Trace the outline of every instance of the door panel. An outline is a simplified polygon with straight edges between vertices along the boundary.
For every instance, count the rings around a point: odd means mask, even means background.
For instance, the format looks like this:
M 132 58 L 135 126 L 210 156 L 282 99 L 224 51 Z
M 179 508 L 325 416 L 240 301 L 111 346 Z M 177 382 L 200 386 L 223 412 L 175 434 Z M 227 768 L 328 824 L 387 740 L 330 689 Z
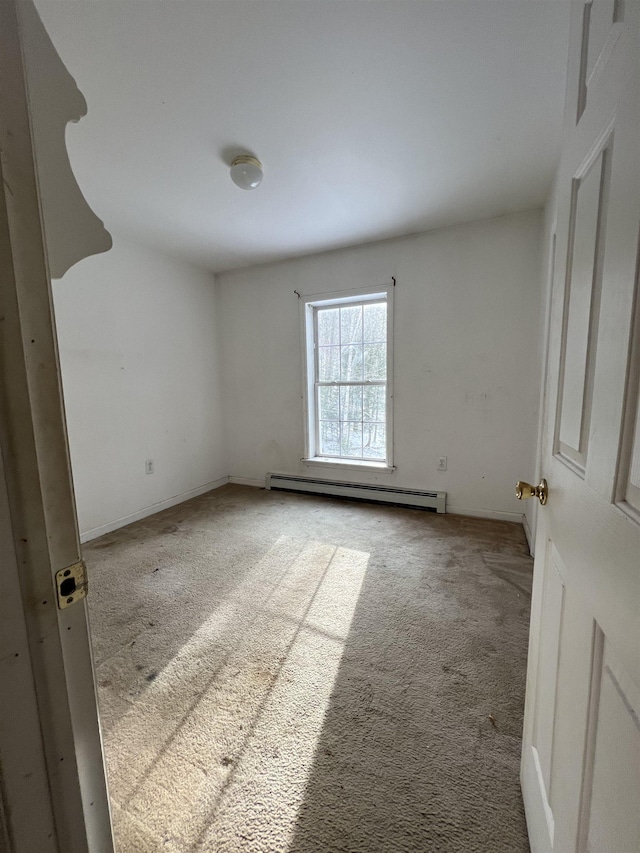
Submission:
M 621 507 L 636 523 L 640 525 L 640 233 L 639 235 L 639 247 L 636 268 L 635 316 L 633 342 L 630 352 L 626 401 L 626 413 L 621 445 L 621 453 L 618 480 L 617 498 Z
M 582 174 L 573 178 L 571 211 L 570 218 L 568 274 L 565 291 L 565 319 L 563 331 L 561 373 L 562 390 L 559 407 L 559 437 L 556 451 L 582 475 L 586 466 L 599 318 L 602 265 L 605 245 L 610 150 L 609 137 L 603 150 L 598 150 L 581 169 Z
M 638 853 L 640 849 L 640 516 L 634 508 L 634 478 L 640 478 L 637 459 L 638 385 L 640 381 L 640 309 L 638 305 L 638 236 L 640 229 L 640 4 L 594 0 L 593 4 L 573 3 L 564 144 L 559 174 L 557 256 L 552 293 L 547 382 L 548 398 L 557 402 L 546 415 L 542 438 L 541 470 L 549 485 L 549 502 L 539 511 L 522 763 L 522 787 L 533 853 L 583 853 Z M 584 100 L 577 124 L 574 106 Z
M 531 742 L 531 757 L 535 773 L 535 782 L 544 817 L 545 838 L 550 846 L 553 842 L 555 824 L 551 796 L 551 781 L 556 709 L 557 679 L 561 649 L 561 641 L 564 612 L 565 588 L 559 556 L 551 542 L 547 542 L 545 547 L 544 574 L 542 581 L 542 595 L 540 628 L 538 642 L 538 668 Z
M 625 0 L 590 0 L 584 4 L 581 21 L 580 76 L 577 88 L 578 98 L 578 121 L 586 106 L 590 91 L 595 88 L 599 75 L 606 65 L 609 57 L 615 47 L 615 43 L 622 29 L 621 25 L 624 19 Z
M 605 48 L 607 41 L 611 34 L 617 16 L 621 11 L 621 6 L 616 7 L 615 0 L 597 0 L 588 5 L 589 18 L 588 25 L 589 29 L 588 36 L 586 68 L 587 87 L 593 82 L 594 73 Z
M 542 615 L 539 641 L 540 649 L 539 668 L 547 677 L 540 680 L 536 700 L 533 746 L 536 750 L 545 799 L 550 803 L 551 764 L 552 760 L 558 665 L 561 652 L 561 636 L 564 611 L 564 598 L 565 588 L 559 564 L 559 556 L 552 544 L 548 543 L 548 551 L 550 558 L 546 566 L 543 587 Z
M 640 838 L 640 708 L 640 692 L 611 648 L 600 628 L 596 625 L 591 694 L 579 834 L 581 848 L 587 850 L 634 851 Z
M 632 506 L 635 510 L 640 510 L 640 406 L 637 406 L 634 440 L 632 446 L 631 461 L 627 485 L 627 489 L 625 495 L 626 499 Z

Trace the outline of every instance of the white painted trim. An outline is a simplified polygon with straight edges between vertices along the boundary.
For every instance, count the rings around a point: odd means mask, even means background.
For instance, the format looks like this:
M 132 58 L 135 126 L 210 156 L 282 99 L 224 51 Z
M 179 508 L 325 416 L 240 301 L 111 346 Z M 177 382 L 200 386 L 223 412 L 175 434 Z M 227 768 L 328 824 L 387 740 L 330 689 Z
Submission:
M 51 127 L 61 128 L 78 114 L 78 91 L 43 28 L 34 5 L 20 0 L 1 0 L 0 5 L 0 150 L 0 184 L 11 189 L 0 193 L 0 295 L 3 319 L 0 341 L 0 391 L 2 414 L 0 437 L 2 507 L 0 507 L 3 612 L 9 595 L 14 611 L 2 616 L 3 638 L 11 648 L 10 661 L 2 661 L 3 723 L 0 733 L 3 808 L 13 853 L 90 853 L 113 853 L 114 847 L 85 602 L 60 610 L 56 605 L 55 574 L 80 559 L 80 547 L 69 458 L 47 252 L 41 216 L 42 208 L 37 160 L 49 170 L 65 166 L 64 138 L 54 152 L 48 140 Z M 75 209 L 74 261 L 103 250 L 92 243 L 96 220 L 71 177 L 64 173 L 55 195 Z M 47 115 L 35 120 L 44 85 L 59 80 L 48 94 Z M 13 699 L 11 727 L 3 724 L 8 698 Z M 52 237 L 53 257 L 60 247 Z M 19 735 L 8 747 L 7 736 Z
M 388 295 L 393 289 L 393 284 L 387 282 L 380 285 L 366 286 L 358 288 L 347 288 L 340 290 L 322 293 L 308 294 L 302 294 L 301 299 L 304 304 L 314 307 L 325 302 L 332 302 L 336 304 L 347 304 L 369 298 L 374 299 L 379 296 L 388 297 Z
M 81 533 L 80 540 L 83 544 L 115 530 L 154 514 L 164 509 L 174 506 L 218 488 L 231 481 L 227 475 L 207 484 L 169 498 L 141 509 L 126 516 L 121 517 L 113 521 Z
M 261 488 L 265 488 L 265 479 L 260 479 L 239 477 L 229 476 L 228 481 L 229 483 Z
M 523 514 L 515 512 L 508 512 L 478 509 L 463 507 L 447 504 L 446 514 L 462 515 L 463 516 L 483 518 L 491 520 L 499 520 L 513 522 L 523 524 Z
M 303 464 L 310 467 L 333 468 L 339 470 L 350 470 L 377 473 L 392 473 L 396 471 L 395 466 L 389 466 L 384 463 L 365 462 L 357 460 L 325 458 L 316 457 L 302 460 Z
M 312 311 L 303 297 L 299 299 L 300 307 L 300 317 L 302 368 L 302 391 L 304 434 L 304 457 L 309 458 L 315 450 L 316 443 L 315 428 L 315 416 L 311 418 L 312 412 L 309 402 L 313 394 L 313 381 L 315 360 L 313 334 L 313 324 Z
M 535 553 L 535 539 L 532 533 L 527 516 L 524 513 L 522 517 L 522 522 L 524 529 L 525 534 L 529 548 L 530 554 L 533 557 Z

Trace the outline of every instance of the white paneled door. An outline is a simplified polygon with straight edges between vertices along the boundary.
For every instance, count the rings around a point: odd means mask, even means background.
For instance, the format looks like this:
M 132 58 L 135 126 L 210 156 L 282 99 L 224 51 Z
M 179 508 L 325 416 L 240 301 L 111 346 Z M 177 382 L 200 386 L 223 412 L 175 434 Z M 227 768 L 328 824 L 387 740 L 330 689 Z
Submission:
M 555 270 L 552 298 L 542 472 L 549 485 L 548 503 L 539 511 L 522 766 L 522 784 L 532 852 L 638 853 L 640 846 L 640 300 L 638 280 L 640 216 L 640 0 L 595 0 L 573 4 L 563 155 L 559 173 Z

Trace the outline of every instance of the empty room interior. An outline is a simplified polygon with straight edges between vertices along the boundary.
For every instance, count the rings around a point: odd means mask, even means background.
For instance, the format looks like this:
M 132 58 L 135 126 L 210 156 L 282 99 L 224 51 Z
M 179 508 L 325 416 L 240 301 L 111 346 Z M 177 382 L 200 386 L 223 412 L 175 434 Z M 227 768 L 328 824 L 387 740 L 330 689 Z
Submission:
M 37 163 L 78 528 L 88 580 L 87 608 L 111 819 L 117 853 L 508 853 L 565 850 L 638 853 L 640 826 L 632 799 L 639 791 L 638 663 L 627 608 L 637 592 L 640 455 L 637 422 L 638 347 L 637 262 L 638 157 L 627 142 L 637 129 L 637 59 L 637 3 L 500 0 L 164 0 L 34 0 L 43 29 L 29 47 Z M 594 518 L 601 499 L 622 531 L 605 603 L 594 567 L 579 595 L 573 573 L 598 525 L 579 521 L 566 496 L 581 488 Z M 46 155 L 58 93 L 78 87 L 81 107 L 57 138 L 74 178 Z M 93 214 L 92 235 L 75 226 L 73 179 Z M 608 412 L 620 451 L 599 444 L 607 423 Z M 46 37 L 58 53 L 56 74 L 47 68 Z M 622 91 L 611 120 L 604 101 Z M 569 733 L 573 694 L 576 746 Z M 579 89 L 578 119 L 569 100 Z

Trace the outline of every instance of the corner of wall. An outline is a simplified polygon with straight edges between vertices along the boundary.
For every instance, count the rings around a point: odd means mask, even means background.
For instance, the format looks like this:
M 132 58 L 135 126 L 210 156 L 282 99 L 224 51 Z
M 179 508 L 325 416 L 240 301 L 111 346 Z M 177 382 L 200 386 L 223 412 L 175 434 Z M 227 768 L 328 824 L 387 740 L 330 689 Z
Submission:
M 218 332 L 219 301 L 213 272 L 131 241 L 117 234 L 111 252 L 85 259 L 54 284 L 54 299 L 70 450 L 82 538 L 93 537 L 214 487 L 228 476 L 221 381 L 221 351 Z M 153 472 L 146 471 L 146 460 L 153 460 Z

